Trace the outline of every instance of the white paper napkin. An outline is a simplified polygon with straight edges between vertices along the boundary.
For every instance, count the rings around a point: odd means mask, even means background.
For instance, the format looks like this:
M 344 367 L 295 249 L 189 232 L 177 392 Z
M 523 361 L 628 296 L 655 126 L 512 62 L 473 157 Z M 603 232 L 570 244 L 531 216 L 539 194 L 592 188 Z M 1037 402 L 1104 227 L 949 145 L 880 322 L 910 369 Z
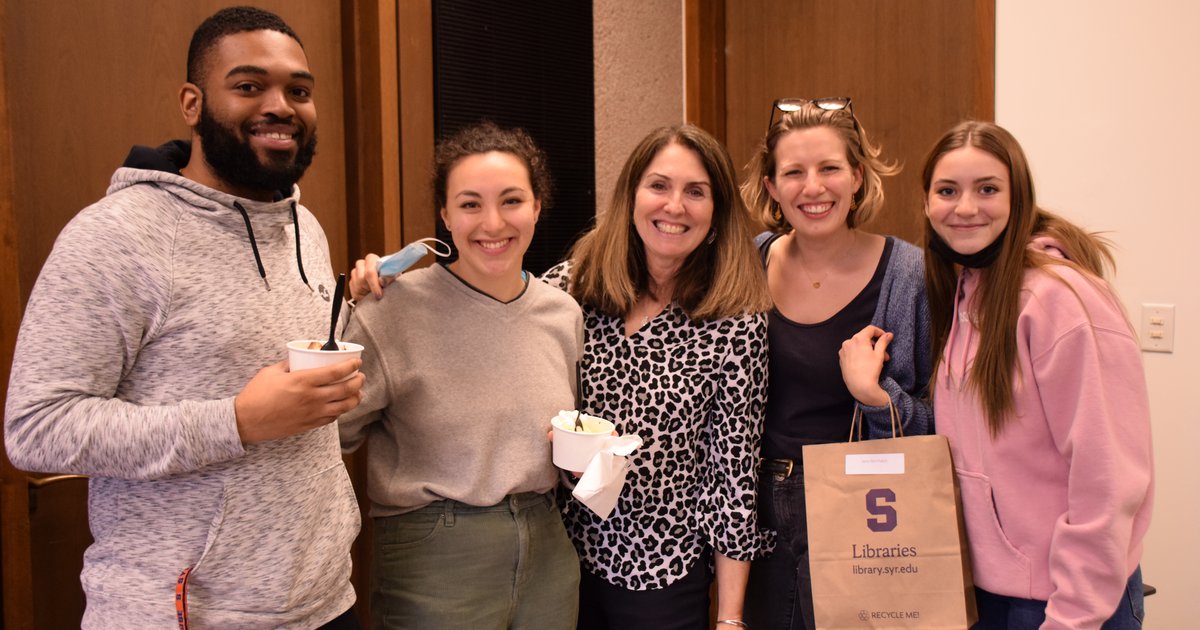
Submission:
M 630 465 L 627 458 L 633 451 L 642 446 L 643 440 L 638 435 L 608 436 L 603 448 L 591 459 L 586 469 L 571 494 L 604 521 L 614 509 Z

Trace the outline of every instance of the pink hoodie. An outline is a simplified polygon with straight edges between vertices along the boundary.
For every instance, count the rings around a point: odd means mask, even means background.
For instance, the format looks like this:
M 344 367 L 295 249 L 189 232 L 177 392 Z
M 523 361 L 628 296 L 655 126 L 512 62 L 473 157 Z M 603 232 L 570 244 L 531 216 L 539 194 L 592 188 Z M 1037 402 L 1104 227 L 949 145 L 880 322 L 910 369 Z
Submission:
M 949 440 L 961 488 L 976 585 L 995 594 L 1048 601 L 1044 628 L 1097 629 L 1115 611 L 1128 579 L 1140 561 L 1143 538 L 1150 522 L 1153 484 L 1149 407 L 1139 347 L 1121 308 L 1108 287 L 1064 264 L 1026 270 L 1017 325 L 1018 373 L 1014 375 L 1014 415 L 997 438 L 991 437 L 981 403 L 973 389 L 963 386 L 978 348 L 979 333 L 972 322 L 980 273 L 969 269 L 961 272 L 953 322 L 934 387 L 935 429 Z

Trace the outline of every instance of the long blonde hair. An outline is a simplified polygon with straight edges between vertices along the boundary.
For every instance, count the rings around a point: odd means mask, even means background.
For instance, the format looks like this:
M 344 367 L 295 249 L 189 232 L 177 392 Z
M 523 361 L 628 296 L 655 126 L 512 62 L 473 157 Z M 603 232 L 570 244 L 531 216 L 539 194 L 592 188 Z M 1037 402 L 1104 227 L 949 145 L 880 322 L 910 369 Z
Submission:
M 970 146 L 986 152 L 1008 167 L 1010 181 L 1010 213 L 999 255 L 991 265 L 981 270 L 976 324 L 980 332 L 979 347 L 966 382 L 976 390 L 981 400 L 992 436 L 998 435 L 1013 410 L 1013 376 L 1018 357 L 1016 331 L 1024 273 L 1027 268 L 1046 268 L 1051 265 L 1065 265 L 1077 269 L 1110 292 L 1103 280 L 1106 269 L 1115 269 L 1115 262 L 1105 240 L 1036 205 L 1032 176 L 1024 152 L 1014 137 L 1006 130 L 992 123 L 968 121 L 955 126 L 940 138 L 926 158 L 922 175 L 923 189 L 928 199 L 935 167 L 948 152 Z M 934 364 L 932 373 L 936 376 L 951 327 L 957 288 L 957 272 L 953 263 L 927 247 L 925 259 L 927 292 L 931 314 Z M 1055 258 L 1029 248 L 1029 243 L 1036 236 L 1050 236 L 1061 246 L 1068 259 Z M 932 224 L 926 219 L 926 242 L 935 236 Z
M 633 223 L 633 211 L 637 188 L 648 166 L 662 149 L 671 143 L 693 150 L 703 164 L 711 182 L 713 195 L 712 242 L 706 239 L 685 260 L 676 277 L 674 298 L 692 319 L 707 320 L 765 311 L 770 308 L 770 300 L 753 243 L 753 222 L 738 193 L 731 159 L 726 150 L 717 140 L 699 127 L 685 125 L 655 129 L 639 143 L 625 163 L 616 183 L 608 210 L 597 217 L 596 225 L 576 243 L 571 252 L 572 270 L 571 294 L 580 302 L 613 316 L 624 316 L 648 288 L 649 279 L 643 243 Z

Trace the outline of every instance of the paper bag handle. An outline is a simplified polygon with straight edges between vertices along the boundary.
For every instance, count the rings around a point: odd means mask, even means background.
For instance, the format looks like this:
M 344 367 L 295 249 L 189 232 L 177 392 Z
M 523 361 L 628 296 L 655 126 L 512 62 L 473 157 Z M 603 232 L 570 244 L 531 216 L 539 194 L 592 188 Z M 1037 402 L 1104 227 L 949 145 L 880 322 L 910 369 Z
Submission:
M 856 400 L 852 417 L 852 421 L 849 442 L 862 441 L 862 427 L 864 423 L 863 414 L 860 404 Z M 891 423 L 892 437 L 904 437 L 903 429 L 899 414 L 889 395 L 888 405 Z

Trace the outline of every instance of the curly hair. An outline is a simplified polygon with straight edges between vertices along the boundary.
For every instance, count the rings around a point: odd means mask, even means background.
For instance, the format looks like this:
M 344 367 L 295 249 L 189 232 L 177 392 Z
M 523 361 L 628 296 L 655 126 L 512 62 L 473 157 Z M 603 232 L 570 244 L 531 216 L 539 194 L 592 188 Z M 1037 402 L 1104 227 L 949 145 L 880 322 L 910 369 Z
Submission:
M 432 183 L 437 208 L 445 208 L 447 201 L 447 179 L 450 172 L 459 161 L 469 156 L 497 151 L 510 154 L 520 159 L 526 165 L 534 198 L 541 202 L 543 212 L 552 205 L 553 187 L 546 156 L 527 132 L 519 128 L 505 129 L 487 120 L 461 129 L 454 134 L 438 142 L 435 153 Z

